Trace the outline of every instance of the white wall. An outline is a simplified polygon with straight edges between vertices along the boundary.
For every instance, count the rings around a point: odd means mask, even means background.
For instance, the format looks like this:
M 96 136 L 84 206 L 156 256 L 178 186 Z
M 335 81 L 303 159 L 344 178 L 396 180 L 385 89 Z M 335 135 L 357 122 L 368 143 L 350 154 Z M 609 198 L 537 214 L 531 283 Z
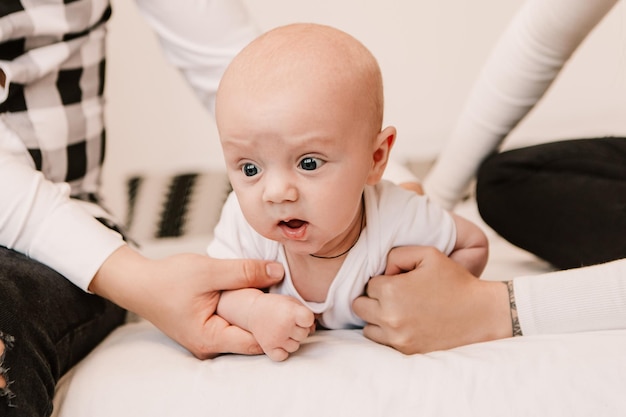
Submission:
M 351 33 L 372 50 L 381 63 L 386 89 L 386 123 L 395 125 L 400 133 L 394 154 L 426 159 L 435 157 L 446 138 L 461 108 L 471 84 L 490 49 L 523 0 L 436 0 L 430 1 L 396 0 L 244 0 L 262 29 L 298 21 L 318 22 L 332 25 Z M 113 0 L 114 14 L 110 27 L 109 48 L 107 123 L 109 127 L 109 144 L 105 177 L 105 191 L 114 189 L 122 174 L 132 170 L 158 169 L 169 170 L 221 166 L 221 155 L 213 121 L 197 102 L 177 72 L 165 63 L 153 35 L 129 0 Z M 626 8 L 622 1 L 583 44 L 544 100 L 510 138 L 510 147 L 529 139 L 533 142 L 551 138 L 577 137 L 594 134 L 626 133 Z

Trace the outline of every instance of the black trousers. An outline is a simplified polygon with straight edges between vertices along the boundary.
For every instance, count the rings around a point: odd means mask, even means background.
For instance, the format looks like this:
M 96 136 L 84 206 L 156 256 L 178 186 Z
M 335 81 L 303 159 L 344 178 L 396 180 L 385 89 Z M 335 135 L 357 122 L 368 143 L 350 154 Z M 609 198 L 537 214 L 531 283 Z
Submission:
M 595 264 L 626 257 L 626 138 L 605 138 L 583 139 L 554 142 L 495 154 L 486 159 L 480 168 L 477 179 L 477 202 L 481 216 L 493 229 L 510 242 L 533 253 L 560 268 L 564 269 Z
M 55 385 L 61 376 L 88 353 L 113 329 L 125 320 L 125 311 L 100 297 L 86 293 L 50 268 L 19 253 L 0 246 L 0 338 L 7 347 L 5 354 L 0 359 L 0 371 L 10 383 L 8 387 L 0 390 L 0 417 L 45 417 L 51 414 Z

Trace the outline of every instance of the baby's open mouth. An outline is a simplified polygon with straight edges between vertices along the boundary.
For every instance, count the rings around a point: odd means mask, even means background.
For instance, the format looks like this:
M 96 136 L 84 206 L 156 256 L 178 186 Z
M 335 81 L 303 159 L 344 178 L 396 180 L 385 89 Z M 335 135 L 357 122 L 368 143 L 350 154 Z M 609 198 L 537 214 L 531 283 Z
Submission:
M 303 226 L 303 225 L 308 223 L 304 221 L 299 219 L 291 219 L 293 220 L 285 221 L 280 221 L 279 225 L 283 225 L 291 229 L 297 229 Z
M 308 224 L 306 221 L 298 219 L 293 219 L 286 221 L 281 221 L 277 224 L 281 230 L 286 238 L 299 240 L 305 238 Z

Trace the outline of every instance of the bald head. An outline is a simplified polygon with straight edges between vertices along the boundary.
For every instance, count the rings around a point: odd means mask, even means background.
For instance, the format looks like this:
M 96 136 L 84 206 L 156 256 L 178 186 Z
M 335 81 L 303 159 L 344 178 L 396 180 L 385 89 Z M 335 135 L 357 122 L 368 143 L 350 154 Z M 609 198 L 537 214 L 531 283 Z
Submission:
M 236 88 L 249 94 L 267 91 L 284 91 L 291 88 L 296 89 L 306 85 L 330 92 L 340 92 L 344 101 L 358 107 L 363 119 L 369 122 L 373 130 L 379 131 L 382 125 L 383 111 L 383 96 L 382 77 L 377 61 L 365 46 L 349 34 L 328 26 L 308 23 L 282 26 L 269 31 L 254 40 L 237 55 L 227 69 L 221 81 L 217 96 L 216 113 L 219 119 L 221 95 L 230 93 Z

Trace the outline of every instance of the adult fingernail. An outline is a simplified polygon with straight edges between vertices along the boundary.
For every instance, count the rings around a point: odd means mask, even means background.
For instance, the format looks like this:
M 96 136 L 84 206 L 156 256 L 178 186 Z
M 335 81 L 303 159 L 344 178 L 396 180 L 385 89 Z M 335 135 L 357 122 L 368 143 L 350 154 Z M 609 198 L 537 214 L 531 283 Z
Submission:
M 266 271 L 269 277 L 273 278 L 274 279 L 281 279 L 284 275 L 284 271 L 283 266 L 277 263 L 268 263 L 266 266 Z

